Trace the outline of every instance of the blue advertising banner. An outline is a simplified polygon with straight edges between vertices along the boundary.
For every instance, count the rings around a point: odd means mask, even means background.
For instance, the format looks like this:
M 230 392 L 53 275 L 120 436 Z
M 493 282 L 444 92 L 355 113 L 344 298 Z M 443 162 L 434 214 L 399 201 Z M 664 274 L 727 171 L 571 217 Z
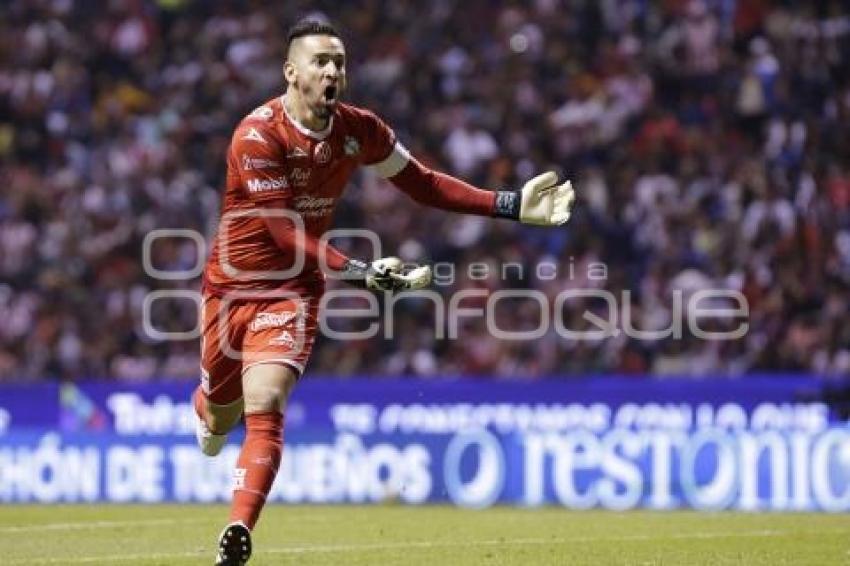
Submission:
M 53 382 L 37 382 L 35 383 L 0 383 L 0 435 L 10 429 L 57 427 L 59 415 L 59 386 Z
M 288 411 L 283 465 L 271 497 L 273 501 L 315 503 L 400 501 L 406 503 L 447 502 L 476 508 L 501 503 L 529 506 L 555 504 L 576 508 L 657 508 L 850 511 L 850 427 L 818 399 L 819 383 L 802 379 L 757 379 L 726 382 L 662 382 L 620 379 L 526 383 L 459 381 L 307 380 L 300 384 Z M 214 459 L 204 457 L 193 443 L 193 413 L 188 401 L 193 383 L 166 382 L 138 385 L 96 382 L 57 387 L 55 405 L 0 388 L 0 406 L 12 416 L 0 439 L 0 502 L 207 502 L 228 500 L 241 431 L 235 431 L 223 453 Z M 45 425 L 26 406 L 54 406 L 53 426 Z

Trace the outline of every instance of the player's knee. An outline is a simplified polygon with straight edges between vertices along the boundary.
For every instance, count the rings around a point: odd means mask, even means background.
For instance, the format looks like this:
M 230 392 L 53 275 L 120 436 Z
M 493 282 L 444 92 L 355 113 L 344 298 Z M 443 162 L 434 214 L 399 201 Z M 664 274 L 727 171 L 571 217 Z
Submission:
M 263 413 L 276 411 L 281 412 L 284 407 L 285 401 L 281 395 L 270 392 L 268 395 L 258 395 L 252 398 L 250 402 L 246 404 L 246 414 Z
M 287 366 L 275 364 L 266 364 L 252 367 L 243 375 L 243 391 L 246 414 L 277 411 L 283 413 L 288 398 L 297 380 L 297 373 Z
M 246 414 L 277 411 L 283 412 L 288 398 L 289 388 L 272 386 L 268 385 L 254 388 L 250 393 L 246 392 L 245 399 L 245 410 Z

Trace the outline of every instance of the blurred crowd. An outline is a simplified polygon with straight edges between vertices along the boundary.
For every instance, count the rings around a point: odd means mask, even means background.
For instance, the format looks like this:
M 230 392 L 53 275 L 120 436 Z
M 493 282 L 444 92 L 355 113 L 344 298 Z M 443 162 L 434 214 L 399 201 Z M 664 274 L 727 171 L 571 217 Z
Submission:
M 224 178 L 224 156 L 232 129 L 245 113 L 282 90 L 281 66 L 286 28 L 303 16 L 326 18 L 341 30 L 349 52 L 349 101 L 376 110 L 421 161 L 490 189 L 514 187 L 548 167 L 572 179 L 580 198 L 574 217 L 564 229 L 545 229 L 424 209 L 368 172 L 357 174 L 337 215 L 336 227 L 369 227 L 380 236 L 384 251 L 412 260 L 424 257 L 447 269 L 435 288 L 447 302 L 460 291 L 471 291 L 462 307 L 488 309 L 486 295 L 501 289 L 534 289 L 536 298 L 501 299 L 492 309 L 501 330 L 532 332 L 545 317 L 549 324 L 534 340 L 509 340 L 488 330 L 484 315 L 460 317 L 455 338 L 431 298 L 405 299 L 381 310 L 381 328 L 376 337 L 344 341 L 320 338 L 308 372 L 333 375 L 476 375 L 507 379 L 574 378 L 603 373 L 668 376 L 736 376 L 756 372 L 815 372 L 827 379 L 844 379 L 850 372 L 850 16 L 841 1 L 701 0 L 533 0 L 521 3 L 472 0 L 320 2 L 7 0 L 0 10 L 0 379 L 103 377 L 128 379 L 197 378 L 198 340 L 161 340 L 145 330 L 145 311 L 160 332 L 192 330 L 198 308 L 187 292 L 151 302 L 153 291 L 187 291 L 199 288 L 196 266 L 207 252 L 182 233 L 145 242 L 154 229 L 194 230 L 208 237 L 215 229 Z M 702 327 L 717 332 L 745 329 L 740 339 L 720 340 L 697 336 L 688 323 L 693 296 L 708 289 L 747 299 L 748 316 L 733 316 L 734 300 L 714 298 L 713 306 L 730 310 L 729 316 L 703 320 Z M 591 296 L 558 301 L 565 290 L 606 290 L 614 300 Z M 191 277 L 172 281 L 144 267 L 146 254 L 157 271 L 186 271 Z M 579 336 L 568 331 L 599 329 L 601 318 L 620 330 Z M 360 240 L 339 243 L 352 255 L 369 253 Z M 358 321 L 338 321 L 330 326 L 354 329 Z

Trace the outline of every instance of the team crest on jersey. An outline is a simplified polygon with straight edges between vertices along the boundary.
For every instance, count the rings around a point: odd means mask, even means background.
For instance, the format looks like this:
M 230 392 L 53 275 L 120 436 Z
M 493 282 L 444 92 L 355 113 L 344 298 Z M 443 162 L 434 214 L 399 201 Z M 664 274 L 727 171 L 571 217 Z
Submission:
M 250 112 L 249 116 L 256 118 L 265 119 L 270 119 L 273 115 L 273 111 L 270 107 L 266 106 L 261 106 Z
M 322 141 L 315 145 L 314 152 L 314 159 L 316 163 L 320 165 L 324 165 L 330 162 L 332 154 L 331 145 L 326 141 Z
M 344 143 L 344 151 L 345 155 L 350 156 L 354 156 L 358 155 L 360 151 L 360 147 L 359 143 L 356 138 L 350 136 L 346 136 Z
M 266 141 L 258 131 L 257 129 L 252 127 L 248 131 L 241 139 L 246 140 L 256 141 L 264 144 L 268 143 Z

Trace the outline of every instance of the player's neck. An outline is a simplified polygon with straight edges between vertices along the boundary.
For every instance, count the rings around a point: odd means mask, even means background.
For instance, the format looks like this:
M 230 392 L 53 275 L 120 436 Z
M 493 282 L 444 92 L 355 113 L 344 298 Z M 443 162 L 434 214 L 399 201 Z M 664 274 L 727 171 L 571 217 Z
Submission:
M 290 118 L 294 120 L 307 129 L 317 132 L 321 132 L 328 126 L 329 118 L 322 118 L 316 115 L 309 107 L 304 100 L 290 89 L 283 96 L 283 103 L 286 111 Z

